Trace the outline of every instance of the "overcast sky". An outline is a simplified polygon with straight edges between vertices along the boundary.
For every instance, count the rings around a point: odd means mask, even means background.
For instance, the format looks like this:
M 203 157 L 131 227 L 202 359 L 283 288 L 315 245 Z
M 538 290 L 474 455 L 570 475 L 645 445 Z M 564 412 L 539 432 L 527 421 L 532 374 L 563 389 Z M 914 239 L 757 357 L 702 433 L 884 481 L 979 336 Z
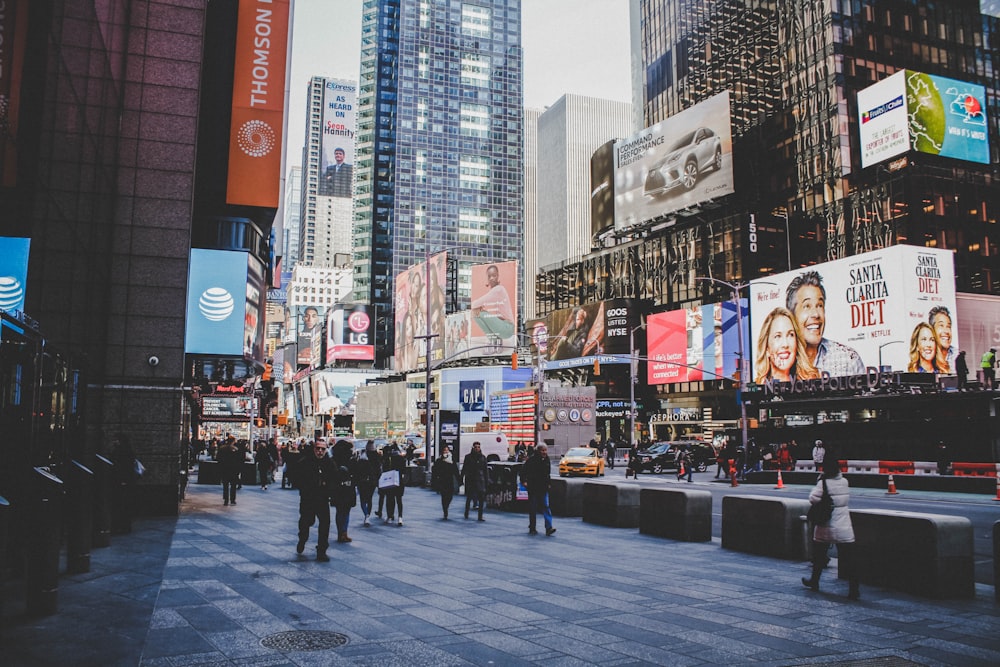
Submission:
M 526 107 L 545 108 L 567 92 L 620 101 L 631 101 L 628 0 L 522 0 L 522 44 L 524 51 L 524 101 Z M 311 76 L 327 76 L 357 81 L 359 69 L 360 32 L 362 0 L 295 0 L 289 118 L 288 165 L 298 164 L 304 139 L 306 87 Z

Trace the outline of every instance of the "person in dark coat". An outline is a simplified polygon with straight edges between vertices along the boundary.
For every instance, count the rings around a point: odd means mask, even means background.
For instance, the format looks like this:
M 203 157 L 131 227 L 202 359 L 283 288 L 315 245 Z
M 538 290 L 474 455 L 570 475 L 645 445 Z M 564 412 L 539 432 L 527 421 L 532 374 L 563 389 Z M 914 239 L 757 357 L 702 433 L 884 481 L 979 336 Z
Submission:
M 966 384 L 969 370 L 965 351 L 960 351 L 955 360 L 957 379 L 957 387 L 959 391 L 964 391 Z
M 271 470 L 273 468 L 274 462 L 264 442 L 259 442 L 254 455 L 254 461 L 256 466 L 261 487 L 261 489 L 266 491 L 268 486 Z
M 368 528 L 371 524 L 370 519 L 373 498 L 382 470 L 382 461 L 373 441 L 369 440 L 366 445 L 365 450 L 361 452 L 356 463 L 357 467 L 356 483 L 361 507 L 364 517 L 363 525 Z
M 484 509 L 486 488 L 488 475 L 486 459 L 481 450 L 481 443 L 477 441 L 473 443 L 473 449 L 464 459 L 461 473 L 464 483 L 466 500 L 464 517 L 468 520 L 470 505 L 474 500 L 478 505 L 478 521 L 484 521 L 483 513 Z
M 219 466 L 220 479 L 223 489 L 224 505 L 236 505 L 236 492 L 238 487 L 240 468 L 244 458 L 237 445 L 235 438 L 230 436 L 220 446 L 215 456 Z
M 549 505 L 549 492 L 551 481 L 551 463 L 547 453 L 547 446 L 541 443 L 536 449 L 535 454 L 523 465 L 521 473 L 522 481 L 527 488 L 529 509 L 529 534 L 533 535 L 537 534 L 536 525 L 537 513 L 542 512 L 546 535 L 550 536 L 557 531 L 552 524 L 552 515 Z
M 317 561 L 328 562 L 327 550 L 329 545 L 330 521 L 330 505 L 331 489 L 335 478 L 332 459 L 327 457 L 327 442 L 321 438 L 314 442 L 312 454 L 305 452 L 297 463 L 294 472 L 295 483 L 300 493 L 297 553 L 302 554 L 309 537 L 309 531 L 314 522 L 318 521 L 317 552 Z
M 390 448 L 390 453 L 384 467 L 388 471 L 397 470 L 399 482 L 397 486 L 384 489 L 383 493 L 386 499 L 386 523 L 390 525 L 394 523 L 398 526 L 403 526 L 403 506 L 402 499 L 405 488 L 406 459 L 398 444 Z
M 462 480 L 457 464 L 451 459 L 450 448 L 446 446 L 442 449 L 441 456 L 434 462 L 431 475 L 431 488 L 440 494 L 443 513 L 443 520 L 448 520 L 448 511 L 457 487 L 461 484 Z
M 348 534 L 350 513 L 357 501 L 357 489 L 355 479 L 356 463 L 353 459 L 353 445 L 347 440 L 338 440 L 333 447 L 332 456 L 334 463 L 334 483 L 331 489 L 330 504 L 337 510 L 335 519 L 338 533 L 338 542 L 347 543 L 352 541 Z

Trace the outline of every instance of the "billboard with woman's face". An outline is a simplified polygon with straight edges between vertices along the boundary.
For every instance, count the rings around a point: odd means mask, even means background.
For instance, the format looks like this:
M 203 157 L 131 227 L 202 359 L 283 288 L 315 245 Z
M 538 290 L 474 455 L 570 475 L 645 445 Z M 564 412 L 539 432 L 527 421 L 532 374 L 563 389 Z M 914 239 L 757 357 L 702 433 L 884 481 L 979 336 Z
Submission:
M 431 363 L 444 359 L 446 328 L 445 324 L 446 306 L 444 287 L 446 279 L 447 253 L 440 253 L 430 259 L 430 267 L 425 261 L 415 265 L 397 275 L 395 282 L 394 313 L 395 329 L 395 371 L 413 370 L 426 365 L 426 344 L 424 339 L 429 329 L 431 334 Z M 428 327 L 428 314 L 431 321 Z M 431 301 L 428 307 L 428 295 Z
M 953 251 L 900 245 L 773 276 L 751 282 L 751 336 L 753 368 L 752 381 L 763 383 L 771 380 L 814 379 L 826 374 L 833 376 L 863 375 L 869 367 L 887 366 L 894 371 L 954 374 L 958 344 Z

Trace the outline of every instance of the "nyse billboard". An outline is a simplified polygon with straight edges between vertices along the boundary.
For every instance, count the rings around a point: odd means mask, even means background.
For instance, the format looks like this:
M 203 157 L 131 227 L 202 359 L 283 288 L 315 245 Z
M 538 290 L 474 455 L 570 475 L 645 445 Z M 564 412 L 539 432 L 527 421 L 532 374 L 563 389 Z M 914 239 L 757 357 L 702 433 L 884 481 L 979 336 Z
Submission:
M 536 349 L 545 349 L 542 366 L 546 369 L 568 368 L 588 365 L 598 360 L 603 364 L 629 363 L 629 355 L 632 331 L 638 323 L 638 302 L 630 299 L 615 299 L 589 303 L 582 306 L 560 310 L 550 313 L 542 327 L 536 323 L 530 330 Z
M 902 70 L 858 92 L 859 133 L 862 167 L 866 167 L 906 153 L 911 150 L 985 164 L 990 163 L 985 91 L 984 86 L 909 70 Z
M 956 300 L 953 251 L 900 245 L 751 281 L 751 337 L 754 381 L 813 379 L 827 372 L 830 376 L 860 375 L 869 367 L 887 366 L 898 372 L 954 373 L 959 334 L 956 318 Z
M 615 229 L 624 229 L 697 204 L 734 192 L 729 91 L 725 91 L 615 144 L 614 209 Z

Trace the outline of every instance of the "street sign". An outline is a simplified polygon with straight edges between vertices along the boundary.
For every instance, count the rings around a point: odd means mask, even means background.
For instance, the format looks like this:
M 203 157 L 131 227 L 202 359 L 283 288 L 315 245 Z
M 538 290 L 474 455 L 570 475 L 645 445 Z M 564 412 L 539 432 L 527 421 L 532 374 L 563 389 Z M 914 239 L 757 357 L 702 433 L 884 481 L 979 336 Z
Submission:
M 417 408 L 422 410 L 427 409 L 427 401 L 417 401 Z M 432 401 L 430 404 L 430 409 L 435 410 L 440 408 L 440 404 L 436 401 Z

